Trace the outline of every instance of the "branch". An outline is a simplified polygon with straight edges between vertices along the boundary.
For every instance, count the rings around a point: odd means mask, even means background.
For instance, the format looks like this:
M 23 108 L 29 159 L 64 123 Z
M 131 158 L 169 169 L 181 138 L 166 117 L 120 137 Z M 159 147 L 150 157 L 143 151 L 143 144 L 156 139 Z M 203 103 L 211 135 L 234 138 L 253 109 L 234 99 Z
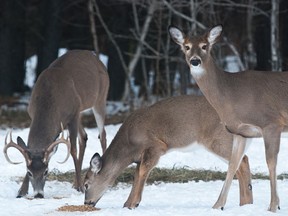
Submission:
M 90 28 L 93 40 L 93 43 L 94 49 L 97 55 L 99 56 L 100 51 L 99 49 L 97 37 L 95 21 L 94 16 L 93 9 L 93 5 L 91 0 L 89 0 L 88 3 L 88 10 L 90 22 Z
M 149 6 L 147 15 L 141 32 L 139 32 L 140 34 L 140 39 L 138 42 L 138 44 L 134 55 L 128 66 L 128 84 L 132 85 L 131 84 L 131 80 L 130 80 L 133 74 L 135 68 L 141 56 L 141 54 L 143 47 L 144 42 L 149 29 L 150 24 L 153 17 L 153 15 L 156 9 L 157 3 L 157 1 L 152 1 L 152 2 Z M 126 82 L 124 95 L 123 98 L 127 98 L 128 92 L 127 82 Z M 135 8 L 134 7 L 133 13 L 135 16 L 138 15 L 134 12 L 136 12 Z M 137 21 L 136 22 L 136 27 L 138 26 Z M 134 19 L 137 20 L 136 18 Z
M 146 36 L 148 32 L 149 26 L 153 17 L 154 12 L 156 9 L 156 1 L 152 1 L 152 2 L 149 7 L 147 16 L 143 27 L 140 36 L 141 34 L 140 39 L 138 43 L 134 57 L 130 62 L 128 67 L 129 69 L 129 75 L 131 76 L 134 70 L 139 59 Z
M 165 5 L 166 5 L 169 10 L 170 10 L 175 14 L 190 22 L 197 24 L 200 28 L 206 30 L 207 28 L 206 26 L 199 22 L 195 19 L 191 18 L 180 12 L 174 9 L 172 5 L 165 0 L 162 0 Z
M 237 61 L 240 67 L 241 72 L 242 71 L 245 70 L 244 64 L 243 63 L 240 57 L 240 55 L 235 46 L 231 43 L 229 43 L 227 38 L 225 37 L 223 37 L 223 39 L 225 42 L 235 55 L 237 57 Z
M 103 19 L 102 15 L 101 14 L 98 6 L 95 0 L 91 0 L 92 3 L 95 9 L 96 14 L 99 19 L 99 20 L 101 23 L 110 40 L 115 47 L 117 53 L 120 59 L 121 64 L 124 70 L 127 77 L 127 79 L 129 75 L 127 65 L 125 63 L 123 56 L 119 47 L 117 43 L 114 39 L 111 32 L 110 31 L 108 27 Z

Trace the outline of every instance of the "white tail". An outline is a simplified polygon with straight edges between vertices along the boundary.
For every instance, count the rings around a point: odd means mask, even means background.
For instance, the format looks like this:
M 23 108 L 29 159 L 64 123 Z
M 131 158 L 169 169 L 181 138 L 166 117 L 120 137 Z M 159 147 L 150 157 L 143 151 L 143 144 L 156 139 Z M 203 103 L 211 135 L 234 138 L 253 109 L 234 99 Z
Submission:
M 279 150 L 280 138 L 281 132 L 287 129 L 288 121 L 288 72 L 282 72 L 244 71 L 237 73 L 227 73 L 217 67 L 211 55 L 211 51 L 213 44 L 217 42 L 222 31 L 222 26 L 218 25 L 209 30 L 206 34 L 200 36 L 194 37 L 185 34 L 179 29 L 175 27 L 170 27 L 169 32 L 174 41 L 181 46 L 191 73 L 204 95 L 217 112 L 221 120 L 227 129 L 232 133 L 234 138 L 233 145 L 233 150 L 224 186 L 217 202 L 215 203 L 214 208 L 223 208 L 225 204 L 232 179 L 244 153 L 245 147 L 245 138 L 250 137 L 259 137 L 263 136 L 265 145 L 266 155 L 266 160 L 269 170 L 271 190 L 271 200 L 269 210 L 275 212 L 279 206 L 279 199 L 277 194 L 276 179 L 276 173 L 277 157 Z
M 130 194 L 124 206 L 131 209 L 136 207 L 140 204 L 143 189 L 150 172 L 158 162 L 159 158 L 169 150 L 174 149 L 179 149 L 197 144 L 201 145 L 211 152 L 219 156 L 228 162 L 232 151 L 232 135 L 226 131 L 220 123 L 218 115 L 204 97 L 190 96 L 180 96 L 161 101 L 149 107 L 135 111 L 127 118 L 120 128 L 112 142 L 102 157 L 97 153 L 92 157 L 84 182 L 85 192 L 85 204 L 94 206 L 102 196 L 109 186 L 112 186 L 115 180 L 127 166 L 134 162 L 137 166 L 133 186 Z M 249 163 L 247 157 L 244 157 L 240 167 L 236 174 L 239 180 L 240 190 L 240 205 L 242 205 L 253 202 Z
M 30 180 L 32 184 L 36 198 L 43 198 L 45 181 L 48 171 L 48 164 L 51 157 L 56 151 L 58 144 L 65 143 L 68 147 L 68 154 L 63 162 L 68 159 L 70 152 L 73 158 L 76 172 L 74 186 L 78 190 L 82 190 L 81 173 L 82 162 L 86 146 L 87 136 L 80 122 L 80 112 L 89 108 L 93 108 L 98 127 L 100 134 L 100 139 L 103 153 L 106 149 L 106 133 L 104 127 L 106 101 L 109 85 L 109 78 L 104 65 L 92 51 L 85 51 L 76 50 L 68 52 L 56 60 L 44 71 L 40 75 L 33 89 L 29 104 L 28 111 L 32 121 L 30 127 L 27 146 L 19 136 L 17 139 L 17 144 L 12 141 L 12 136 L 10 133 L 10 142 L 5 141 L 4 153 L 8 162 L 16 164 L 9 159 L 6 150 L 10 147 L 14 147 L 22 153 L 25 159 L 27 168 L 27 172 L 17 197 L 21 197 L 27 194 Z M 63 126 L 68 128 L 69 136 L 66 140 L 63 136 L 58 140 L 56 140 L 60 132 L 63 131 Z M 79 155 L 77 152 L 77 134 L 79 134 Z M 62 130 L 60 125 L 63 123 Z

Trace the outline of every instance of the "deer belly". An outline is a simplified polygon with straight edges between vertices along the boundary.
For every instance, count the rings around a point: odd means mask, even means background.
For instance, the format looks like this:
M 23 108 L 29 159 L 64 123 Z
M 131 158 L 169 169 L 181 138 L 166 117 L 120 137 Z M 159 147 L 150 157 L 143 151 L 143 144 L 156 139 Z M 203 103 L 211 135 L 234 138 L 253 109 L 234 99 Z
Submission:
M 206 148 L 203 145 L 203 144 L 196 142 L 194 142 L 188 145 L 180 146 L 169 149 L 168 152 L 176 151 L 185 152 L 191 152 L 201 149 Z

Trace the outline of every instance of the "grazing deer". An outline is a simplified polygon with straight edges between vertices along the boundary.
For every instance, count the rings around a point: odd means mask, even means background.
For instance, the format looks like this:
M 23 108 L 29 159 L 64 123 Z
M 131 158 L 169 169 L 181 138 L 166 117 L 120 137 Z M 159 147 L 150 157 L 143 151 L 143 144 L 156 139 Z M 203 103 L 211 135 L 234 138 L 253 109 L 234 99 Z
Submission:
M 68 147 L 68 154 L 64 162 L 68 159 L 70 152 L 70 145 L 76 172 L 74 186 L 77 190 L 82 190 L 81 175 L 81 170 L 83 158 L 86 146 L 87 135 L 82 126 L 80 120 L 80 112 L 92 107 L 100 134 L 100 140 L 103 153 L 106 149 L 106 134 L 104 126 L 106 103 L 106 99 L 109 86 L 109 78 L 104 65 L 92 51 L 74 50 L 68 52 L 56 60 L 44 71 L 40 75 L 33 89 L 28 109 L 28 113 L 32 120 L 28 137 L 28 142 L 27 147 L 20 137 L 17 138 L 17 144 L 13 142 L 11 133 L 9 144 L 6 137 L 4 152 L 7 162 L 18 164 L 10 160 L 7 154 L 8 147 L 14 147 L 22 153 L 26 161 L 27 168 L 27 172 L 17 197 L 21 197 L 27 194 L 30 180 L 33 186 L 35 198 L 43 198 L 44 194 L 43 190 L 48 170 L 48 164 L 51 157 L 56 150 L 59 143 L 64 142 Z M 68 127 L 70 141 L 63 138 L 55 141 L 61 131 L 60 123 Z M 77 159 L 77 132 L 79 135 L 79 153 Z
M 85 194 L 85 204 L 95 206 L 106 190 L 110 187 L 125 168 L 133 162 L 137 164 L 133 186 L 129 196 L 123 207 L 131 209 L 135 208 L 140 204 L 143 189 L 150 172 L 157 163 L 160 157 L 170 150 L 177 149 L 182 149 L 187 147 L 200 145 L 209 151 L 222 158 L 228 163 L 232 150 L 232 136 L 220 123 L 219 117 L 215 111 L 203 96 L 180 96 L 163 100 L 149 107 L 138 110 L 134 112 L 125 120 L 108 148 L 101 158 L 96 152 L 90 162 L 90 167 L 87 172 L 84 182 Z M 248 158 L 245 156 L 236 174 L 239 180 L 240 192 L 240 205 L 249 204 L 253 202 L 250 168 L 249 167 Z
M 228 73 L 218 68 L 215 63 L 211 55 L 212 48 L 219 38 L 223 27 L 219 25 L 212 28 L 204 35 L 195 37 L 188 35 L 187 36 L 179 29 L 175 27 L 169 27 L 169 31 L 172 38 L 176 43 L 180 45 L 185 55 L 186 61 L 190 68 L 191 73 L 201 90 L 209 102 L 215 109 L 224 125 L 233 135 L 233 149 L 225 182 L 218 200 L 213 207 L 216 208 L 224 208 L 232 179 L 239 165 L 245 150 L 245 139 L 248 137 L 264 137 L 266 160 L 269 169 L 271 193 L 271 202 L 268 210 L 275 212 L 279 206 L 279 199 L 277 193 L 276 182 L 276 173 L 277 157 L 279 150 L 281 132 L 287 130 L 288 120 L 288 72 L 282 72 L 244 71 L 237 73 Z

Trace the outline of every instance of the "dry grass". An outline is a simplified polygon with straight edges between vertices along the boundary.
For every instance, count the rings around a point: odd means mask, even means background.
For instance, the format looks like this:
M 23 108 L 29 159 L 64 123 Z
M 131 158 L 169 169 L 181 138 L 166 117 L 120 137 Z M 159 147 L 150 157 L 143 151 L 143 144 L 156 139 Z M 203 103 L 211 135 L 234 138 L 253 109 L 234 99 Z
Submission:
M 226 172 L 215 171 L 205 170 L 193 170 L 186 168 L 178 168 L 170 169 L 158 168 L 154 168 L 151 172 L 147 181 L 147 184 L 156 184 L 160 182 L 171 183 L 183 183 L 191 181 L 206 181 L 225 180 Z M 116 179 L 115 184 L 116 186 L 119 182 L 124 183 L 132 184 L 134 179 L 135 167 L 130 167 L 125 169 L 121 175 Z M 74 172 L 68 172 L 64 173 L 50 173 L 47 180 L 67 181 L 73 183 L 74 177 Z M 252 175 L 252 179 L 263 179 L 268 180 L 269 178 L 268 176 L 261 173 L 257 173 Z M 278 176 L 278 180 L 288 179 L 288 174 L 282 174 Z M 82 176 L 84 177 L 87 170 L 82 171 Z

